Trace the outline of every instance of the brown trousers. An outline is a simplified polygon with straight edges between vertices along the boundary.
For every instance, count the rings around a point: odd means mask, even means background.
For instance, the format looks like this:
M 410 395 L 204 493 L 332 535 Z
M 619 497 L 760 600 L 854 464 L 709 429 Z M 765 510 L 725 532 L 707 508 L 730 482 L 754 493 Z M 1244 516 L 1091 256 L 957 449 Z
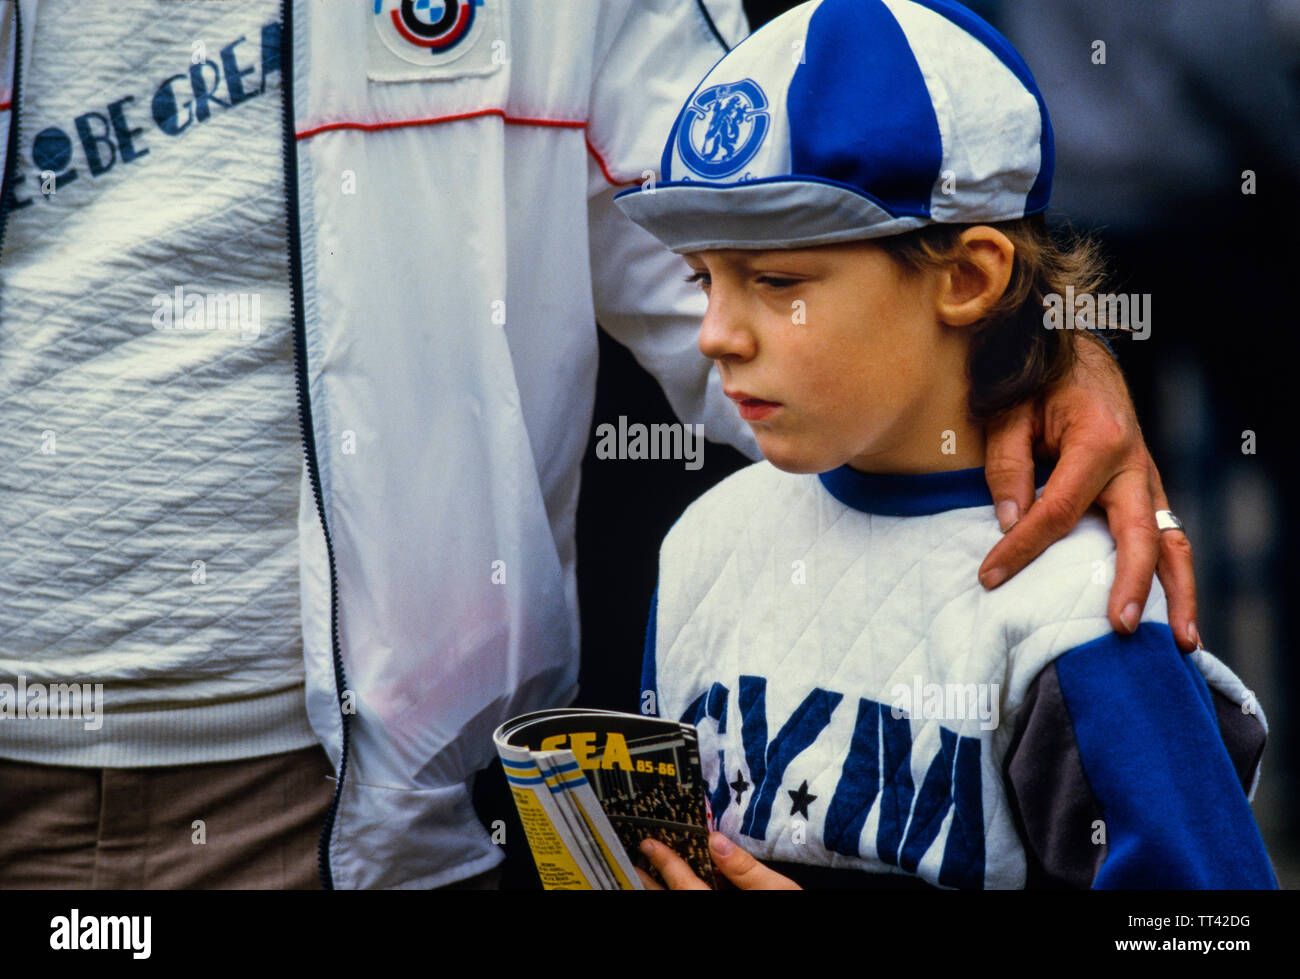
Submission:
M 93 769 L 27 764 L 0 759 L 0 888 L 50 889 L 320 889 L 316 846 L 335 787 L 332 768 L 322 748 L 316 746 L 292 752 L 239 761 L 157 768 Z

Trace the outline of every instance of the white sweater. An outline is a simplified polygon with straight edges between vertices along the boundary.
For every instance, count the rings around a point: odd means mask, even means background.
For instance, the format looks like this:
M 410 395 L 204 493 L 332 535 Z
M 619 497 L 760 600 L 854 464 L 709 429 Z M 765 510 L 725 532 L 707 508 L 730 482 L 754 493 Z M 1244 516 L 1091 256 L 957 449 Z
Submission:
M 1047 879 L 1084 886 L 1270 886 L 1271 874 L 1242 786 L 1254 782 L 1265 724 L 1261 713 L 1233 715 L 1233 705 L 1252 704 L 1241 681 L 1209 653 L 1197 653 L 1193 670 L 1172 645 L 1161 586 L 1155 582 L 1137 635 L 1114 637 L 1105 615 L 1116 553 L 1104 520 L 1092 513 L 1023 572 L 991 593 L 979 586 L 975 572 L 999 535 L 982 469 L 914 476 L 870 476 L 845 468 L 819 477 L 789 475 L 761 462 L 738 473 L 692 504 L 665 540 L 643 686 L 655 692 L 659 713 L 699 724 L 701 757 L 719 829 L 762 859 L 917 876 L 942 886 L 1007 888 Z M 1236 772 L 1223 738 L 1241 759 Z M 1209 836 L 1198 823 L 1202 816 L 1216 827 Z M 1229 717 L 1216 725 L 1214 705 Z

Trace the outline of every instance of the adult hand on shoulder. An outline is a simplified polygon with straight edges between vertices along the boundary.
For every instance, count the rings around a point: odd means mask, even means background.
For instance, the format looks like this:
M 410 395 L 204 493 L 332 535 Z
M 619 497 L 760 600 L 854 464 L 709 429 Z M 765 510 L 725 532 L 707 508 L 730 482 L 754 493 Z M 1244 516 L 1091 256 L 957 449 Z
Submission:
M 1115 630 L 1125 635 L 1135 631 L 1148 597 L 1153 572 L 1157 572 L 1167 597 L 1169 621 L 1178 648 L 1185 653 L 1197 648 L 1195 587 L 1191 547 L 1183 532 L 1162 532 L 1156 528 L 1155 510 L 1169 508 L 1158 471 L 1146 447 L 1122 373 L 1100 342 L 1080 336 L 1076 341 L 1076 363 L 1070 375 L 1055 385 L 1039 404 L 1021 405 L 987 426 L 986 476 L 1005 535 L 988 554 L 978 573 L 984 587 L 992 589 L 1019 572 L 1051 544 L 1068 534 L 1092 502 L 1104 509 L 1117 547 L 1117 566 L 1108 606 L 1108 619 Z M 1034 499 L 1033 452 L 1036 443 L 1059 459 L 1040 499 Z
M 709 848 L 714 864 L 732 884 L 741 889 L 801 889 L 795 882 L 767 867 L 721 834 L 717 832 L 710 834 Z M 706 890 L 710 889 L 672 849 L 656 841 L 645 839 L 640 848 L 671 889 L 683 889 Z M 647 889 L 658 890 L 665 889 L 648 874 L 638 868 L 638 872 Z

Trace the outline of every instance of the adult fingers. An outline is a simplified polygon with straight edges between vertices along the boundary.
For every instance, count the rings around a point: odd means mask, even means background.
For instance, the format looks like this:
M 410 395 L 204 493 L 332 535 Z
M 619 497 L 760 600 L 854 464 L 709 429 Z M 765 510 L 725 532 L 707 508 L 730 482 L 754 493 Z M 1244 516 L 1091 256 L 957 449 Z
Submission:
M 1166 595 L 1168 607 L 1168 621 L 1178 648 L 1185 653 L 1195 650 L 1201 644 L 1196 624 L 1197 610 L 1192 549 L 1186 534 L 1180 530 L 1159 531 L 1159 556 L 1156 571 Z M 1152 460 L 1150 467 L 1150 481 L 1154 506 L 1158 510 L 1170 509 L 1159 473 Z
M 1049 546 L 1069 533 L 1082 515 L 1098 496 L 1109 477 L 1096 466 L 1096 454 L 1079 445 L 1065 448 L 1040 497 L 1020 520 L 989 552 L 979 570 L 979 579 L 985 588 L 995 588 L 1020 571 Z
M 1036 403 L 1024 403 L 1010 410 L 987 424 L 985 473 L 994 503 L 999 526 L 1005 533 L 1030 509 L 1035 497 L 1033 448 L 1036 429 L 1036 415 L 1042 408 Z
M 1136 630 L 1147 601 L 1159 554 L 1159 537 L 1155 522 L 1155 513 L 1148 473 L 1135 468 L 1126 470 L 1110 482 L 1097 502 L 1105 511 L 1112 536 L 1116 543 L 1116 570 L 1108 605 L 1108 618 L 1112 627 L 1123 635 L 1131 634 Z

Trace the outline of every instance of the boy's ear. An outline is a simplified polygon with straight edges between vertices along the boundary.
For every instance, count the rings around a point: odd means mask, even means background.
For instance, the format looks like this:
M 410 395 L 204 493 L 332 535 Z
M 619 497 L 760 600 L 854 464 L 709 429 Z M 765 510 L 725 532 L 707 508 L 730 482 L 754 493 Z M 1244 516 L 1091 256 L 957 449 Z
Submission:
M 961 253 L 942 273 L 936 303 L 940 321 L 951 326 L 967 326 L 979 321 L 1003 295 L 1011 279 L 1014 257 L 1014 245 L 1003 233 L 992 227 L 980 225 L 965 230 L 959 238 Z

